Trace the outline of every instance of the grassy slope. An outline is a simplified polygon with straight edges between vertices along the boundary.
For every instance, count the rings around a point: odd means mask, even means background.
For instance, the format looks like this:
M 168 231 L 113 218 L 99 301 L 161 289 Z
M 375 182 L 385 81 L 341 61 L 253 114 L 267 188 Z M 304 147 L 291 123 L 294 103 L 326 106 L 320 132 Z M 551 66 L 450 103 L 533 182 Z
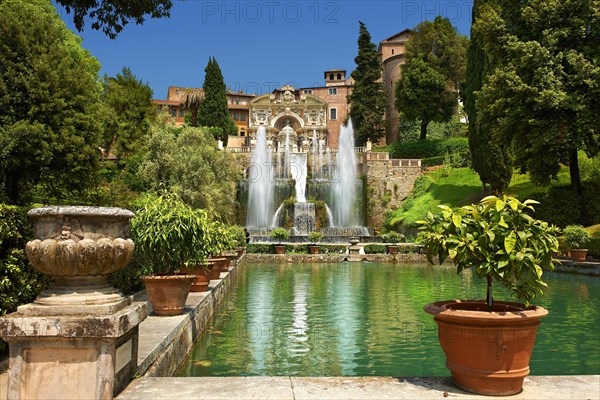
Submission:
M 460 206 L 478 201 L 482 197 L 481 190 L 481 183 L 477 174 L 469 168 L 452 168 L 448 169 L 441 169 L 427 173 L 427 177 L 431 178 L 431 183 L 425 191 L 415 190 L 405 202 L 401 209 L 392 211 L 388 219 L 389 225 L 398 225 L 413 226 L 417 220 L 422 219 L 430 211 L 434 213 L 438 211 L 438 205 L 446 205 L 452 207 Z M 527 175 L 515 173 L 505 194 L 514 196 L 523 200 L 527 198 L 533 193 L 540 192 L 541 188 L 532 184 Z M 569 184 L 569 168 L 563 167 L 558 176 L 557 184 Z

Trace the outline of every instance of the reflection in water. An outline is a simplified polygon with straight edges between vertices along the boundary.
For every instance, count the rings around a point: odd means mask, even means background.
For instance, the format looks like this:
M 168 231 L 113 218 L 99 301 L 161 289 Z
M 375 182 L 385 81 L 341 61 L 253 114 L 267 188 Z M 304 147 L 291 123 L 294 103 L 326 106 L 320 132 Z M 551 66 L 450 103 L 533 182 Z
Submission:
M 448 375 L 444 355 L 438 343 L 436 326 L 430 315 L 422 311 L 422 306 L 431 301 L 458 297 L 467 298 L 481 298 L 485 296 L 485 285 L 473 274 L 463 274 L 457 277 L 454 267 L 349 263 L 340 264 L 276 265 L 248 266 L 240 271 L 236 288 L 220 308 L 179 373 L 183 376 L 291 375 L 296 376 L 425 376 Z M 549 309 L 550 315 L 542 321 L 531 362 L 532 375 L 600 374 L 599 332 L 600 328 L 600 278 L 579 275 L 547 274 L 546 296 L 535 302 Z M 511 294 L 497 286 L 494 293 L 497 298 L 509 299 Z

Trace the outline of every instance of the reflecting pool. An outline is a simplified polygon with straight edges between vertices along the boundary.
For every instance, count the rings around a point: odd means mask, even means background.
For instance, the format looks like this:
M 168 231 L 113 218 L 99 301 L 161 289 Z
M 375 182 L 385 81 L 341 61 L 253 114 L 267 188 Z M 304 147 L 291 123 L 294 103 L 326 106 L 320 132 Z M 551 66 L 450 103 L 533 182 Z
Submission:
M 242 376 L 246 375 L 285 376 L 428 376 L 450 375 L 445 366 L 445 357 L 438 343 L 436 326 L 433 317 L 421 310 L 430 301 L 457 298 L 485 298 L 485 283 L 469 272 L 457 276 L 453 266 L 401 265 L 366 263 L 249 265 L 240 270 L 236 286 L 225 300 L 178 374 L 182 376 Z M 542 320 L 530 365 L 532 375 L 600 374 L 600 278 L 581 275 L 546 273 L 544 277 L 549 286 L 544 297 L 534 302 L 549 309 L 550 315 Z M 510 292 L 496 286 L 495 299 L 510 299 Z

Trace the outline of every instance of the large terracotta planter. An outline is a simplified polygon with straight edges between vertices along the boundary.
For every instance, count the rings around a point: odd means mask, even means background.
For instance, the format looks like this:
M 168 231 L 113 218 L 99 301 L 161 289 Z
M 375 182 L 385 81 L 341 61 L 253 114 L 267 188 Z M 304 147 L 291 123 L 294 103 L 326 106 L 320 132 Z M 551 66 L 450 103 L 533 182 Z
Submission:
M 285 245 L 276 245 L 274 246 L 275 250 L 275 254 L 285 254 Z
M 309 245 L 309 248 L 310 254 L 319 254 L 320 252 L 320 246 L 318 245 Z
M 183 313 L 187 297 L 190 291 L 192 282 L 196 277 L 193 275 L 157 275 L 146 276 L 140 277 L 145 284 L 148 297 L 155 314 L 159 316 L 168 316 L 179 315 Z
M 208 263 L 204 266 L 184 267 L 180 268 L 180 273 L 182 273 L 195 276 L 191 286 L 190 292 L 203 292 L 208 291 L 210 280 L 210 271 L 214 263 Z
M 569 251 L 572 259 L 577 262 L 582 262 L 586 261 L 586 260 L 588 249 L 574 249 Z
M 484 301 L 468 300 L 452 300 L 432 303 L 425 306 L 424 310 L 433 315 L 438 327 L 439 341 L 446 355 L 446 366 L 450 369 L 455 385 L 469 392 L 486 395 L 512 395 L 521 392 L 524 378 L 530 373 L 529 362 L 534 345 L 539 320 L 549 314 L 544 308 L 533 306 L 525 309 L 523 304 L 495 301 L 493 311 L 488 312 Z

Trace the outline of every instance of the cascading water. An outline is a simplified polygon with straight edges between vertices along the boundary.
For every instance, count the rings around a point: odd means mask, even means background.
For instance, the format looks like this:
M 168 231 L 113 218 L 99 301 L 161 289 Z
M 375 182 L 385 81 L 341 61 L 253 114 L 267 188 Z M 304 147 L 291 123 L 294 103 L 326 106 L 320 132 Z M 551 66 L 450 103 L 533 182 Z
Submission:
M 349 119 L 348 125 L 340 127 L 339 143 L 336 164 L 336 170 L 333 176 L 332 198 L 333 226 L 355 226 L 359 224 L 354 207 L 356 198 L 357 174 L 357 164 L 354 145 L 354 135 L 352 121 Z
M 252 227 L 267 227 L 271 225 L 273 214 L 274 190 L 272 163 L 272 156 L 267 147 L 266 128 L 260 125 L 257 132 L 257 143 L 251 158 L 251 164 L 249 168 L 249 179 L 247 221 L 246 225 Z

